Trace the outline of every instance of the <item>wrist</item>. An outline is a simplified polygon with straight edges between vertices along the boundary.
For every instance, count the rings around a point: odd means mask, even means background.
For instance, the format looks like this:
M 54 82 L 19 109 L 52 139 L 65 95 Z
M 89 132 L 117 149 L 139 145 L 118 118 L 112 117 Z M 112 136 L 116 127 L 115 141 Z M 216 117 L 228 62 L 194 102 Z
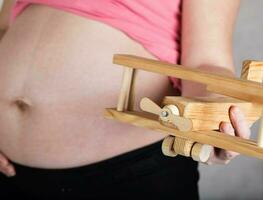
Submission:
M 212 97 L 223 96 L 221 95 L 209 92 L 206 89 L 206 85 L 200 84 L 195 82 L 184 80 L 182 80 L 182 96 L 192 97 L 195 96 L 199 96 Z M 229 77 L 235 77 L 234 67 L 230 68 L 215 66 L 202 65 L 202 66 L 197 67 L 194 69 L 197 69 L 201 71 L 207 72 Z

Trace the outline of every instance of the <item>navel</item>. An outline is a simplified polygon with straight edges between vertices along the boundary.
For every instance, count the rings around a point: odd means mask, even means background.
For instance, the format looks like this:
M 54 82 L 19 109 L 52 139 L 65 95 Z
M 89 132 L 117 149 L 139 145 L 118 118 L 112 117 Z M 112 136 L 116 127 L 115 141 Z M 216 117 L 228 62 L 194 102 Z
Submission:
M 29 109 L 31 105 L 30 101 L 28 99 L 21 97 L 17 98 L 14 102 L 14 103 L 20 111 L 24 112 L 28 110 L 29 110 Z

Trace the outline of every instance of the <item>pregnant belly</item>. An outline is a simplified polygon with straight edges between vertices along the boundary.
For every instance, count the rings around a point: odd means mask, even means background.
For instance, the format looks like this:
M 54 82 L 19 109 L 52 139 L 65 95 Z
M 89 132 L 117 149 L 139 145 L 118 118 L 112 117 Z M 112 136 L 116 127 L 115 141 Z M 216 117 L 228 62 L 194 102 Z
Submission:
M 121 82 L 122 68 L 112 65 L 112 54 L 117 53 L 128 53 L 147 57 L 151 57 L 144 49 L 122 33 L 106 25 L 47 7 L 39 6 L 31 6 L 19 17 L 0 43 L 0 150 L 12 160 L 24 165 L 47 168 L 60 168 L 77 166 L 96 162 L 140 147 L 161 139 L 163 135 L 104 119 L 102 110 L 106 107 L 115 107 Z M 169 83 L 167 77 L 149 73 L 139 72 L 136 87 L 136 102 L 144 95 L 158 101 L 169 92 Z

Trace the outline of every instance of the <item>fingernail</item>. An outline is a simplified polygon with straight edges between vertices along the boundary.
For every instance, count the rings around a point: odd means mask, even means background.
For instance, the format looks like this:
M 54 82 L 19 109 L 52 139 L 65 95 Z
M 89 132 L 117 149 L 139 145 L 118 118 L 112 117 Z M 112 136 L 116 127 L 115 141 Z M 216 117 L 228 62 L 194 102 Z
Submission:
M 224 122 L 222 123 L 221 124 L 221 128 L 223 132 L 224 132 L 228 131 L 229 127 L 230 126 L 226 123 Z
M 12 169 L 8 169 L 7 172 L 9 177 L 15 176 L 15 172 L 14 169 L 10 168 Z
M 224 125 L 228 122 L 221 121 L 219 125 L 221 127 L 226 126 Z
M 232 111 L 233 111 L 234 114 L 240 114 L 240 109 L 237 107 L 233 107 Z

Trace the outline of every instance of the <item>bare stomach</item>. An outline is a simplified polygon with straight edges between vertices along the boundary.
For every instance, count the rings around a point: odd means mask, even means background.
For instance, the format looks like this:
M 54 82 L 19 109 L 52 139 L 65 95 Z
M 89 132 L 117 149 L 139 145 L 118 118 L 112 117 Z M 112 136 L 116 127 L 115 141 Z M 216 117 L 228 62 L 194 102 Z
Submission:
M 119 31 L 104 24 L 47 7 L 41 6 L 31 6 L 18 17 L 15 23 L 6 34 L 0 44 L 0 150 L 10 159 L 21 164 L 34 167 L 51 168 L 62 168 L 78 166 L 92 163 L 112 157 L 146 145 L 161 139 L 163 135 L 155 132 L 104 119 L 103 113 L 104 107 L 114 107 L 117 101 L 122 75 L 122 68 L 112 64 L 112 57 L 114 53 L 125 53 L 134 54 L 146 57 L 152 56 L 138 44 Z M 170 86 L 167 77 L 140 71 L 136 85 L 136 102 L 142 97 L 147 96 L 155 100 L 161 100 L 163 96 L 167 94 Z

